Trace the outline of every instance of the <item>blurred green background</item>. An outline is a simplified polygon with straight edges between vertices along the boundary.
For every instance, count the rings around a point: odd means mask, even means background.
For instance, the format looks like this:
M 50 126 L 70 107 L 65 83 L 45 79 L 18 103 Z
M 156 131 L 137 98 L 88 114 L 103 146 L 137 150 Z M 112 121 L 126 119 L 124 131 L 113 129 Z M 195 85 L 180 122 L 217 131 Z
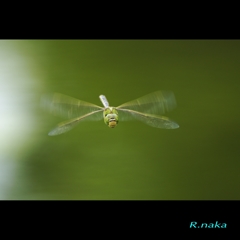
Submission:
M 52 40 L 14 41 L 0 41 L 0 199 L 79 199 L 83 200 L 142 199 L 158 200 L 227 199 L 240 199 L 240 149 L 239 145 L 240 135 L 240 96 L 240 41 L 228 40 L 72 40 Z M 98 96 L 102 94 L 106 95 L 111 105 L 116 106 L 157 90 L 170 90 L 174 92 L 178 105 L 176 109 L 166 115 L 174 120 L 181 126 L 177 130 L 168 130 L 153 128 L 140 122 L 122 122 L 114 129 L 108 128 L 103 121 L 81 123 L 70 132 L 54 137 L 48 137 L 48 133 L 55 125 L 64 120 L 43 111 L 39 106 L 41 95 L 47 92 L 59 92 L 101 106 Z

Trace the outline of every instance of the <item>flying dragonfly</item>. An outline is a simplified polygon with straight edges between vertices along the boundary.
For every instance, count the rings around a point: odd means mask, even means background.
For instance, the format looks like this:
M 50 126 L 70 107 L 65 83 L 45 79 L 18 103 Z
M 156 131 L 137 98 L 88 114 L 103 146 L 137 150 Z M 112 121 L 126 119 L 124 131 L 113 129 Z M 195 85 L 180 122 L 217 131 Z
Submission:
M 117 107 L 111 107 L 108 102 L 107 98 L 103 95 L 98 96 L 104 106 L 102 107 L 80 100 L 58 93 L 44 95 L 41 99 L 41 106 L 49 112 L 55 115 L 70 119 L 60 123 L 47 134 L 50 136 L 58 135 L 69 131 L 82 121 L 86 120 L 95 121 L 103 119 L 106 125 L 111 128 L 115 128 L 119 121 L 139 120 L 146 124 L 156 128 L 173 129 L 179 128 L 178 124 L 167 117 L 161 115 L 172 110 L 176 107 L 176 101 L 173 92 L 169 91 L 157 91 L 123 104 Z

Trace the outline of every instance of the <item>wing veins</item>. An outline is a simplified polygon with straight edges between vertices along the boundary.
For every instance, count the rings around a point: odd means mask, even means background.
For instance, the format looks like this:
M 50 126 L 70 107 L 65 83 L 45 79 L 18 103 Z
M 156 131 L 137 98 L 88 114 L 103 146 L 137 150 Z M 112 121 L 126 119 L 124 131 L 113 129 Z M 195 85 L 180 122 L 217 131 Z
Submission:
M 129 113 L 132 117 L 137 119 L 148 125 L 152 126 L 153 127 L 169 129 L 174 129 L 179 127 L 179 125 L 167 117 L 163 116 L 156 115 L 145 113 L 147 114 L 140 112 L 136 111 L 127 109 L 118 109 L 121 113 L 121 111 Z
M 87 117 L 96 113 L 101 112 L 103 111 L 101 110 L 96 110 L 98 111 L 91 112 L 82 116 L 65 121 L 62 122 L 58 124 L 55 128 L 50 131 L 48 135 L 52 136 L 61 134 L 71 130 L 74 127 L 82 120 Z

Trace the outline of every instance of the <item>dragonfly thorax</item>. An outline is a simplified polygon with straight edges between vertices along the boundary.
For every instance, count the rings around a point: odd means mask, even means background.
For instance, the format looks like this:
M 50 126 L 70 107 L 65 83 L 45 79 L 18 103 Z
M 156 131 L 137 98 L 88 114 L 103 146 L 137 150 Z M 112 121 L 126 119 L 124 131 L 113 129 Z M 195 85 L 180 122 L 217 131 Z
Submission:
M 103 111 L 103 115 L 105 124 L 109 126 L 110 128 L 114 128 L 118 123 L 118 114 L 117 110 L 113 107 L 109 107 L 107 108 Z

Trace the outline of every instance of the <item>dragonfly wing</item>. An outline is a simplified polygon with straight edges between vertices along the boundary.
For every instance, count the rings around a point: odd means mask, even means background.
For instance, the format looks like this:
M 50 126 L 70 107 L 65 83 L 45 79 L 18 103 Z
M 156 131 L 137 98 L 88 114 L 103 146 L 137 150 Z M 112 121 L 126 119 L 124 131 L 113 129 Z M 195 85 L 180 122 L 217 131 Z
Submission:
M 121 109 L 117 109 L 119 110 L 119 118 L 121 121 L 120 117 L 123 116 L 127 116 L 129 118 L 135 119 L 139 120 L 148 125 L 158 128 L 171 129 L 179 128 L 179 125 L 173 121 L 168 118 L 164 116 L 159 116 L 151 114 L 147 114 L 135 111 L 124 109 L 126 110 Z M 122 115 L 121 114 L 122 112 Z
M 79 117 L 69 120 L 59 123 L 55 128 L 51 130 L 48 134 L 50 136 L 58 135 L 66 132 L 69 131 L 77 125 L 80 121 L 92 119 L 93 115 L 97 118 L 103 118 L 102 114 L 102 110 L 97 110 L 97 111 L 89 113 L 83 116 Z
M 163 114 L 172 110 L 176 107 L 176 101 L 173 92 L 169 91 L 157 91 L 155 92 L 154 92 L 134 100 L 123 104 L 116 108 L 116 109 L 121 111 L 121 109 L 133 110 L 139 112 L 151 114 L 155 115 L 156 114 Z M 123 121 L 132 119 L 132 114 L 126 111 L 119 115 Z
M 100 110 L 103 111 L 104 109 L 96 105 L 83 101 L 74 98 L 58 93 L 53 93 L 51 94 L 47 94 L 42 96 L 41 99 L 41 107 L 56 116 L 60 116 L 61 117 L 70 119 L 72 118 L 76 118 L 83 115 Z M 98 120 L 103 119 L 101 118 L 103 117 L 98 114 L 88 116 L 87 120 Z

